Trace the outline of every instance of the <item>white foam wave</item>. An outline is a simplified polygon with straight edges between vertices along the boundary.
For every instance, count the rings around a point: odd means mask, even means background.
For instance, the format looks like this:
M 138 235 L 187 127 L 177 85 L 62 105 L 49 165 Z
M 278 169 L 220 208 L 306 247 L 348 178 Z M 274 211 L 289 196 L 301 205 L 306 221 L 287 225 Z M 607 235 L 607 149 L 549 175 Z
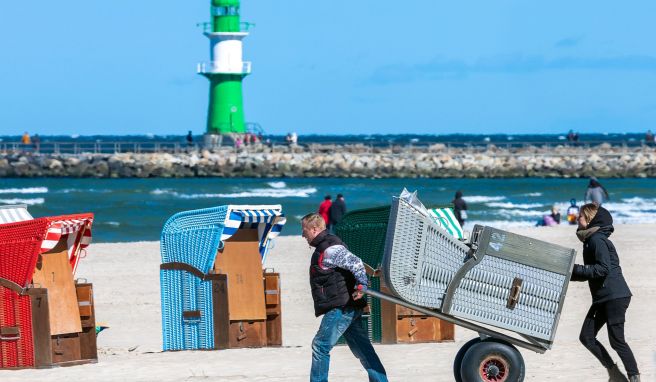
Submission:
M 603 203 L 603 207 L 607 209 L 611 212 L 615 224 L 629 224 L 652 223 L 656 223 L 656 198 L 649 198 L 634 197 L 630 198 L 625 198 L 618 202 Z
M 104 224 L 116 227 L 120 226 L 120 222 L 112 221 L 107 221 L 109 222 L 105 222 Z
M 263 197 L 279 198 L 296 197 L 306 198 L 317 192 L 317 189 L 313 187 L 307 188 L 299 188 L 295 189 L 279 188 L 258 188 L 245 191 L 228 193 L 196 193 L 192 194 L 180 193 L 175 191 L 163 189 L 156 189 L 150 192 L 154 195 L 170 195 L 182 199 L 195 199 L 218 198 L 240 198 Z
M 177 196 L 184 199 L 209 198 L 239 198 L 262 197 L 280 198 L 293 197 L 297 197 L 306 198 L 317 192 L 317 188 L 309 187 L 311 188 L 287 189 L 274 189 L 268 188 L 264 189 L 254 189 L 246 191 L 231 193 L 201 194 L 178 194 Z
M 26 188 L 14 188 L 0 189 L 0 194 L 30 194 L 45 193 L 49 192 L 47 187 L 28 187 Z
M 276 182 L 268 182 L 267 184 L 271 187 L 277 189 L 281 189 L 286 187 L 286 183 L 282 181 L 278 181 Z
M 520 194 L 520 196 L 537 197 L 542 196 L 542 193 L 538 192 L 530 192 L 532 193 L 528 193 Z
M 532 218 L 541 217 L 550 214 L 550 212 L 544 211 L 540 211 L 520 209 L 503 209 L 496 211 L 498 215 L 512 217 L 522 217 L 529 218 L 534 217 Z
M 162 189 L 161 189 L 158 188 L 151 191 L 150 194 L 154 195 L 171 194 L 178 194 L 175 192 L 170 190 Z
M 516 227 L 530 227 L 535 226 L 537 220 L 521 220 L 523 221 L 515 220 L 482 220 L 478 221 L 467 221 L 465 226 L 465 230 L 469 230 L 471 228 L 476 224 L 484 225 L 493 227 L 501 229 L 506 229 Z
M 67 189 L 63 189 L 56 192 L 65 193 L 78 193 L 76 192 L 83 193 L 108 193 L 112 191 L 108 189 L 92 189 L 94 188 L 88 189 L 81 189 L 69 188 Z
M 44 198 L 35 198 L 27 199 L 17 198 L 13 198 L 11 199 L 0 199 L 0 204 L 18 204 L 35 205 L 42 204 L 46 201 L 45 200 Z
M 502 196 L 463 196 L 463 199 L 468 203 L 483 203 L 501 201 L 506 199 L 506 197 Z
M 523 203 L 501 202 L 494 202 L 490 203 L 486 203 L 487 206 L 494 208 L 498 208 L 511 209 L 515 208 L 522 209 L 529 209 L 542 207 L 543 205 L 539 203 L 527 203 L 521 204 Z

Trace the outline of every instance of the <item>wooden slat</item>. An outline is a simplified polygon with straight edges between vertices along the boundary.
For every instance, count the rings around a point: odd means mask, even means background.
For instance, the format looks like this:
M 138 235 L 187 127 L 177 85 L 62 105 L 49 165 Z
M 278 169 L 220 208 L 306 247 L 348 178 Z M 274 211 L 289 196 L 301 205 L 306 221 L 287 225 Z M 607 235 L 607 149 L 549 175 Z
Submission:
M 50 367 L 52 364 L 52 353 L 49 318 L 49 309 L 47 289 L 43 288 L 29 288 L 26 293 L 30 296 L 32 313 L 32 331 L 34 347 L 35 367 Z
M 227 274 L 228 287 L 229 311 L 230 321 L 266 320 L 265 299 L 262 270 L 261 257 L 259 251 L 259 243 L 257 229 L 239 229 L 236 234 L 226 241 L 223 249 L 218 252 L 215 264 L 215 274 Z
M 71 267 L 69 263 L 66 245 L 66 241 L 63 237 L 58 244 L 50 251 L 42 254 L 33 277 L 33 282 L 48 290 L 49 315 L 51 335 L 55 335 L 81 332 L 81 323 L 76 291 Z
M 97 346 L 97 340 L 95 318 L 95 311 L 93 295 L 93 287 L 91 283 L 81 283 L 76 285 L 77 295 L 79 304 L 86 304 L 84 305 L 80 305 L 80 314 L 82 317 L 82 331 L 79 335 L 80 341 L 80 354 L 81 360 L 89 360 L 94 361 L 98 359 Z

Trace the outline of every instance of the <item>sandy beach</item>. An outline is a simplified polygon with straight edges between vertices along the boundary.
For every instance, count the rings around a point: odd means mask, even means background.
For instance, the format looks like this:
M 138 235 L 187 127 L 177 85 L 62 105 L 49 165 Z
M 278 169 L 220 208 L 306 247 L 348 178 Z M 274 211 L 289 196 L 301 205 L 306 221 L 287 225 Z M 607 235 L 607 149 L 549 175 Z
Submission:
M 308 381 L 311 352 L 310 343 L 320 321 L 314 317 L 307 279 L 307 267 L 311 251 L 301 236 L 281 236 L 264 265 L 281 273 L 283 310 L 283 347 L 210 351 L 162 352 L 159 273 L 160 254 L 158 242 L 91 244 L 87 258 L 81 261 L 77 276 L 94 283 L 97 322 L 107 323 L 111 327 L 98 336 L 99 360 L 97 364 L 41 370 L 0 371 L 0 381 L 265 381 Z M 627 317 L 626 337 L 636 356 L 644 381 L 656 381 L 656 302 L 656 259 L 650 241 L 656 225 L 619 225 L 611 238 L 619 251 L 622 268 L 634 295 Z M 571 283 L 553 348 L 542 355 L 522 349 L 527 371 L 525 381 L 607 381 L 606 371 L 578 341 L 579 328 L 591 301 L 586 283 Z M 456 341 L 452 343 L 404 345 L 375 345 L 391 381 L 452 381 L 452 360 L 461 345 L 477 334 L 466 329 L 456 328 Z M 333 349 L 330 374 L 333 381 L 366 381 L 366 374 L 346 346 Z M 514 229 L 518 233 L 577 249 L 579 263 L 581 245 L 576 238 L 572 226 Z M 603 328 L 599 340 L 609 348 L 606 333 Z M 620 360 L 612 350 L 613 359 Z

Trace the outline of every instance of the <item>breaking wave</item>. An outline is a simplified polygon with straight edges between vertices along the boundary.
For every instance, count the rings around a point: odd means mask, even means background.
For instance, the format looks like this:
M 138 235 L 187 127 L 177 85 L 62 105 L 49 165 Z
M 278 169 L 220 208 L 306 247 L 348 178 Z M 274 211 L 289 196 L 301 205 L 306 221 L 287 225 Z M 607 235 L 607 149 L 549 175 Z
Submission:
M 17 198 L 13 198 L 11 199 L 0 199 L 0 204 L 16 204 L 37 205 L 42 204 L 46 201 L 45 200 L 44 198 L 33 198 L 27 199 Z
M 14 188 L 0 189 L 0 194 L 32 194 L 45 193 L 49 192 L 47 187 L 27 187 L 25 188 Z
M 506 199 L 506 197 L 504 196 L 463 196 L 463 199 L 468 203 L 483 203 L 501 201 Z

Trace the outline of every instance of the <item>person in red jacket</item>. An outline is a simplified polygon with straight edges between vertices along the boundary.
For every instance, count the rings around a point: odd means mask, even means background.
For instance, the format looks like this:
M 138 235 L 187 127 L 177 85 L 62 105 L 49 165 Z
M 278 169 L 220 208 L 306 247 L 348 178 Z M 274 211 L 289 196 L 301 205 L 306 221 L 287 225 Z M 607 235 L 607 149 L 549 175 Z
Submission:
M 329 211 L 332 204 L 331 195 L 326 195 L 323 202 L 321 203 L 319 207 L 318 212 L 322 217 L 324 219 L 325 223 L 326 226 L 330 226 Z

